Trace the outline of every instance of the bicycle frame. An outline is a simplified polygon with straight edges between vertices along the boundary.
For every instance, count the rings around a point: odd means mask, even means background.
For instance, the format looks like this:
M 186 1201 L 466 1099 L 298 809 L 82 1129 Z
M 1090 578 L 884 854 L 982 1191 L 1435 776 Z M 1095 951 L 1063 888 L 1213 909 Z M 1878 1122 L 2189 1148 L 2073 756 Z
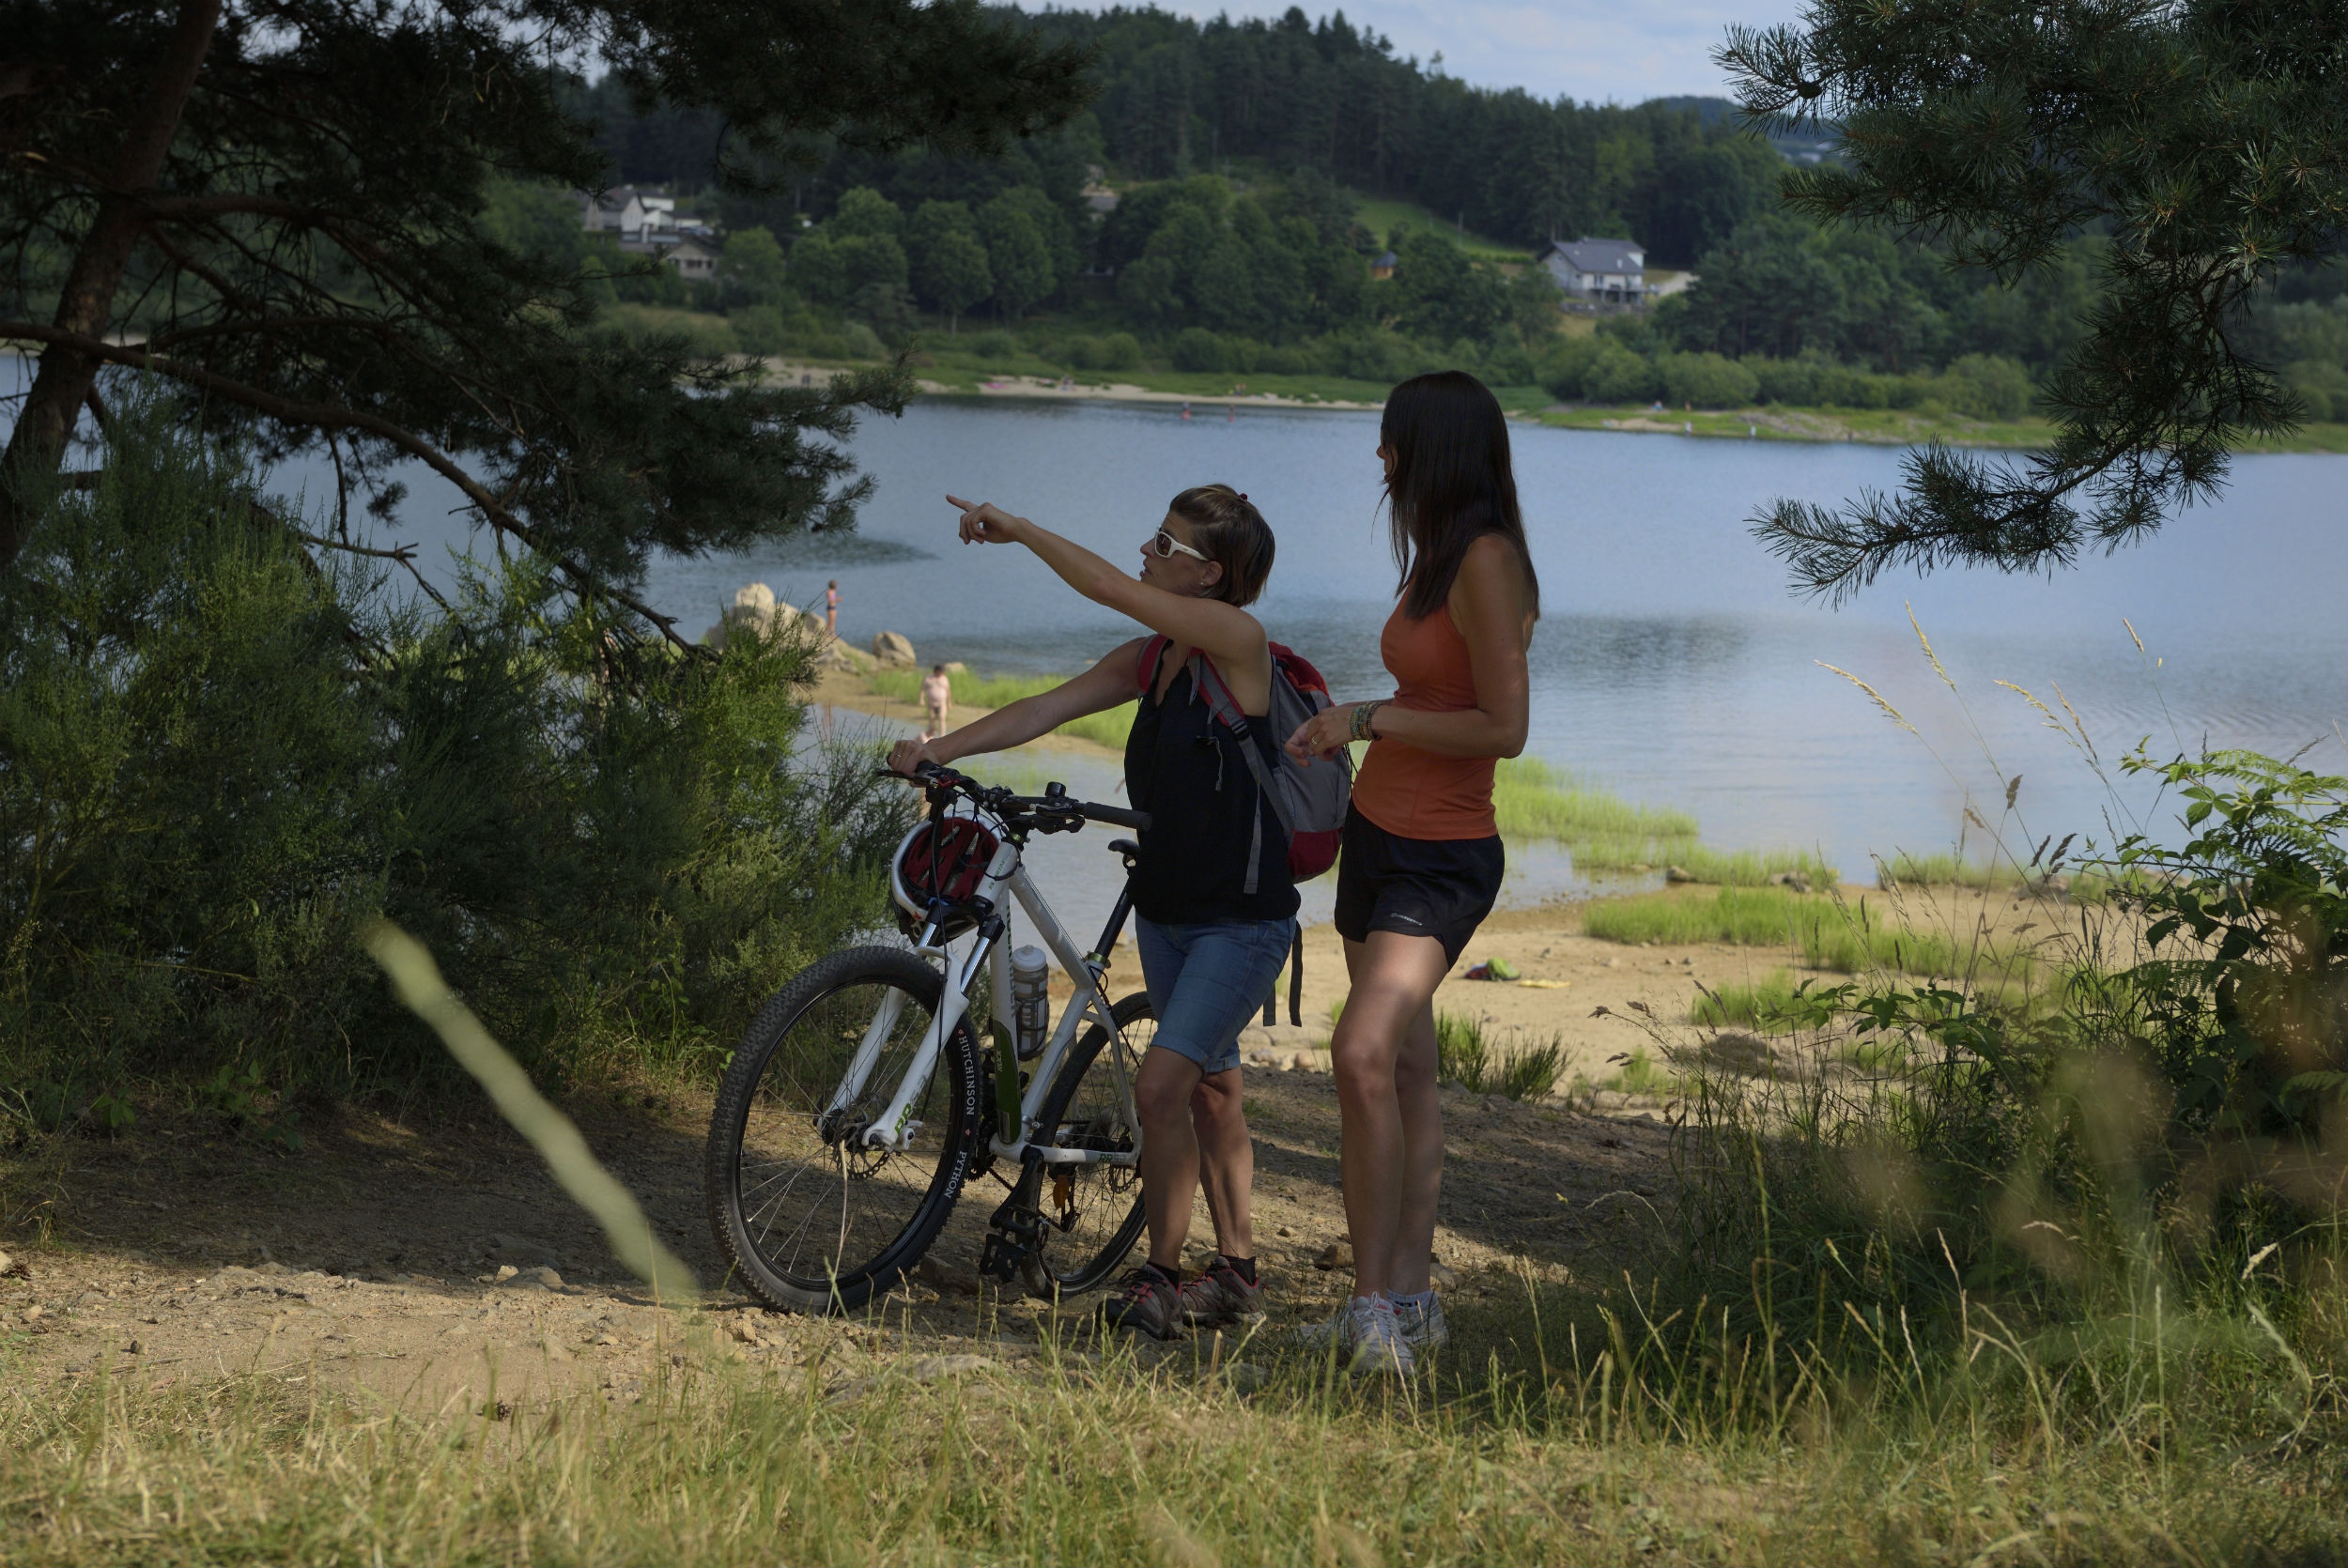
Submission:
M 1032 1065 L 1025 1093 L 1013 1103 L 1018 1067 L 1008 1046 L 997 1043 L 996 1123 L 989 1145 L 996 1157 L 1051 1164 L 1135 1164 L 1141 1137 L 1124 1045 L 1101 982 L 1110 951 L 1131 909 L 1130 894 L 1122 890 L 1093 952 L 1079 950 L 1025 869 L 1022 845 L 1004 833 L 977 894 L 992 909 L 959 956 L 953 941 L 939 940 L 935 924 L 924 929 L 915 950 L 942 963 L 948 982 L 942 1003 L 888 1107 L 861 1134 L 866 1146 L 899 1151 L 908 1148 L 917 1127 L 911 1110 L 928 1087 L 947 1038 L 967 1016 L 970 991 L 982 965 L 990 968 L 995 1016 L 1004 1022 L 1012 1016 L 1009 929 L 1002 895 L 1008 890 L 1074 985 L 1075 992 L 1043 1051 Z M 1079 1031 L 1088 1021 L 1097 1022 L 1107 1035 L 1119 1105 L 1134 1138 L 1132 1152 L 1067 1149 L 1036 1142 L 1042 1104 Z M 885 998 L 826 1108 L 826 1115 L 842 1112 L 860 1097 L 903 1006 L 900 992 Z

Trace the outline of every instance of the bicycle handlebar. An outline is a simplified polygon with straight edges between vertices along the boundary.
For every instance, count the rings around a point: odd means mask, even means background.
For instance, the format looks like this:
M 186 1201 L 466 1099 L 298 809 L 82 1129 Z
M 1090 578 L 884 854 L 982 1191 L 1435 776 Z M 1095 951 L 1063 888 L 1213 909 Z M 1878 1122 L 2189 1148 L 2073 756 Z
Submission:
M 1071 825 L 1081 826 L 1087 820 L 1147 832 L 1152 823 L 1149 812 L 1074 799 L 1055 783 L 1044 796 L 1021 796 L 1003 789 L 986 787 L 965 775 L 935 763 L 922 763 L 911 776 L 884 768 L 881 773 L 919 784 L 929 792 L 961 793 L 989 810 L 1052 817 L 1081 819 Z

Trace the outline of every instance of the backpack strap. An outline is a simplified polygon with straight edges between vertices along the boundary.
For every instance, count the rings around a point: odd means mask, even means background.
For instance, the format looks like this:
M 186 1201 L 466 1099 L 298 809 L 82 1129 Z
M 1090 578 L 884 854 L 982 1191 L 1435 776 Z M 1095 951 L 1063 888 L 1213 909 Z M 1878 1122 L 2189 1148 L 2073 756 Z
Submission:
M 1152 636 L 1145 641 L 1138 657 L 1135 682 L 1137 698 L 1146 699 L 1152 690 L 1161 662 L 1172 639 L 1162 634 Z
M 1213 715 L 1232 731 L 1244 761 L 1262 799 L 1269 801 L 1285 832 L 1292 838 L 1296 828 L 1283 797 L 1274 786 L 1270 769 L 1252 739 L 1251 723 L 1213 663 L 1201 653 L 1194 653 L 1190 665 L 1195 689 L 1209 704 Z M 1261 813 L 1259 809 L 1253 818 L 1248 865 L 1243 891 L 1250 896 L 1258 891 L 1262 846 Z M 1287 678 L 1275 658 L 1272 671 L 1274 682 Z

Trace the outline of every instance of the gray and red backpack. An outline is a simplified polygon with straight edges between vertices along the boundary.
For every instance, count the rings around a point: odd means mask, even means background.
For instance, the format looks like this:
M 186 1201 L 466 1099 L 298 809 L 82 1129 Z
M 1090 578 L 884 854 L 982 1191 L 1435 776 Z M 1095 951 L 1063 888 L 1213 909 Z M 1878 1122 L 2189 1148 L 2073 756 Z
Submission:
M 1212 661 L 1195 651 L 1187 663 L 1196 693 L 1209 704 L 1213 715 L 1243 743 L 1250 743 L 1254 725 L 1270 726 L 1276 761 L 1268 765 L 1255 744 L 1243 744 L 1238 747 L 1259 791 L 1266 796 L 1289 838 L 1289 865 L 1292 880 L 1303 882 L 1323 874 L 1334 865 L 1350 799 L 1352 765 L 1348 752 L 1308 768 L 1287 753 L 1281 745 L 1300 726 L 1334 704 L 1324 679 L 1311 664 L 1282 644 L 1267 643 L 1274 663 L 1268 713 L 1260 721 L 1248 718 Z M 1135 671 L 1137 692 L 1148 694 L 1171 638 L 1160 634 L 1146 640 Z M 1251 848 L 1244 891 L 1257 891 L 1260 838 Z
M 1195 651 L 1187 663 L 1196 694 L 1209 704 L 1213 718 L 1233 732 L 1240 754 L 1289 838 L 1289 868 L 1293 880 L 1301 883 L 1325 873 L 1336 862 L 1350 799 L 1352 767 L 1348 750 L 1307 768 L 1286 751 L 1282 744 L 1300 726 L 1334 703 L 1324 679 L 1310 663 L 1281 643 L 1269 642 L 1273 669 L 1268 713 L 1260 719 L 1248 718 L 1212 661 Z M 1146 640 L 1137 662 L 1136 691 L 1145 698 L 1151 690 L 1171 638 L 1160 634 Z M 1290 991 L 1290 1022 L 1301 1022 L 1302 932 L 1297 936 Z M 1251 894 L 1257 890 L 1261 848 L 1259 813 L 1244 887 Z M 1251 733 L 1258 723 L 1271 727 L 1275 761 L 1267 765 Z M 1274 1021 L 1274 1000 L 1266 997 L 1265 1023 Z

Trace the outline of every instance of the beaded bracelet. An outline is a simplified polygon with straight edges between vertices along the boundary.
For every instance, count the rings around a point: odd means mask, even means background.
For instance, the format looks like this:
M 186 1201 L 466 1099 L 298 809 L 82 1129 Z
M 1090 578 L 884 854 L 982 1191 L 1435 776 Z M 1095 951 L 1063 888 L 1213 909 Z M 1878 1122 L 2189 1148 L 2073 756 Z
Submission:
M 1386 703 L 1383 700 L 1372 700 L 1356 705 L 1352 711 L 1350 722 L 1350 739 L 1355 741 L 1371 741 L 1376 739 L 1373 727 L 1375 715 Z

